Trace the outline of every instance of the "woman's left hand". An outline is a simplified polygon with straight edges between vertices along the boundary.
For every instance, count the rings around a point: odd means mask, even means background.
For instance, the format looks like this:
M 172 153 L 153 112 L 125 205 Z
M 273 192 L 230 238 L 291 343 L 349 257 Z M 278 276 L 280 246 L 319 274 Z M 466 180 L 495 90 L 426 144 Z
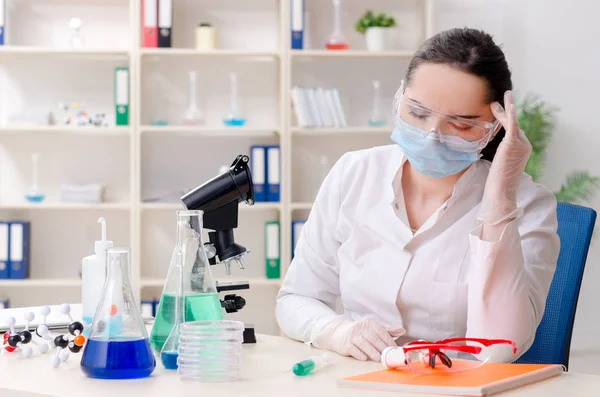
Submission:
M 517 213 L 517 193 L 520 180 L 532 150 L 532 146 L 518 124 L 513 95 L 511 91 L 507 91 L 504 97 L 505 109 L 497 102 L 491 103 L 491 109 L 495 117 L 505 129 L 506 133 L 496 152 L 487 180 L 483 200 L 483 212 L 482 217 L 485 224 L 494 225 L 513 218 Z

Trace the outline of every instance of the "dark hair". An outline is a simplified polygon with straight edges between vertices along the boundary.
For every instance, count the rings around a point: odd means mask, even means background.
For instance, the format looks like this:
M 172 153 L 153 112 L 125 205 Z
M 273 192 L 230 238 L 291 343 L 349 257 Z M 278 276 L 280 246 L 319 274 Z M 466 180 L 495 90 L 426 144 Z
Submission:
M 488 99 L 489 103 L 497 101 L 504 106 L 504 93 L 512 88 L 511 74 L 503 52 L 490 35 L 480 30 L 465 28 L 456 28 L 441 32 L 425 41 L 413 56 L 407 69 L 406 84 L 410 84 L 410 80 L 417 67 L 424 63 L 446 64 L 468 73 L 478 76 L 486 80 L 488 87 Z M 501 128 L 494 138 L 482 151 L 483 158 L 492 162 L 497 149 L 505 134 L 504 128 Z

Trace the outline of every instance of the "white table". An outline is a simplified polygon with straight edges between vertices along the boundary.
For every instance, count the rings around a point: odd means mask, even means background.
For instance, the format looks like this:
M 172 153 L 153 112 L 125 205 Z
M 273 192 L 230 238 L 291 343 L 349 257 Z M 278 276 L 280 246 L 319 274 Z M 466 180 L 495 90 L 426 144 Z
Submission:
M 284 373 L 293 363 L 312 355 L 316 351 L 303 344 L 281 337 L 257 335 L 257 344 L 244 345 L 243 379 L 237 382 L 225 383 L 182 382 L 175 371 L 165 371 L 158 360 L 156 370 L 150 378 L 124 381 L 109 381 L 86 378 L 78 366 L 82 354 L 74 355 L 58 369 L 53 369 L 49 364 L 50 353 L 26 359 L 13 353 L 0 355 L 0 397 L 25 397 L 42 396 L 65 397 L 113 397 L 128 396 L 161 397 L 206 396 L 210 397 L 227 396 L 288 396 L 317 397 L 391 395 L 395 393 L 342 388 L 336 386 L 336 379 L 380 369 L 380 363 L 360 362 L 350 358 L 335 355 L 333 365 L 304 377 L 296 377 L 292 372 Z M 600 390 L 600 376 L 566 373 L 560 376 L 502 394 L 503 397 L 596 396 Z M 422 394 L 396 394 L 409 397 L 426 396 Z

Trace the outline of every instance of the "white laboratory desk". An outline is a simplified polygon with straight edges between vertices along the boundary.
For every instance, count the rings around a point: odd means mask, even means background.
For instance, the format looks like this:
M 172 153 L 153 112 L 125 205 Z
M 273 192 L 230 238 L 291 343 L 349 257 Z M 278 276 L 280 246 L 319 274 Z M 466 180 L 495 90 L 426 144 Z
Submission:
M 165 371 L 158 360 L 156 370 L 150 378 L 137 380 L 115 381 L 91 379 L 84 376 L 79 367 L 80 354 L 74 355 L 58 369 L 53 369 L 49 364 L 50 353 L 26 359 L 16 354 L 1 354 L 0 359 L 0 397 L 25 397 L 42 396 L 65 397 L 99 397 L 142 396 L 146 397 L 191 396 L 229 397 L 236 396 L 300 396 L 304 397 L 321 396 L 358 396 L 389 395 L 393 392 L 378 392 L 337 387 L 336 382 L 338 378 L 381 369 L 380 363 L 358 361 L 336 355 L 332 365 L 305 377 L 296 377 L 292 372 L 284 373 L 294 363 L 311 355 L 316 351 L 305 345 L 282 337 L 257 335 L 257 344 L 244 345 L 243 380 L 229 383 L 200 383 L 180 380 L 175 371 Z M 600 376 L 566 373 L 554 378 L 504 393 L 503 397 L 597 396 L 600 389 Z M 395 393 L 402 396 L 413 397 L 425 395 Z

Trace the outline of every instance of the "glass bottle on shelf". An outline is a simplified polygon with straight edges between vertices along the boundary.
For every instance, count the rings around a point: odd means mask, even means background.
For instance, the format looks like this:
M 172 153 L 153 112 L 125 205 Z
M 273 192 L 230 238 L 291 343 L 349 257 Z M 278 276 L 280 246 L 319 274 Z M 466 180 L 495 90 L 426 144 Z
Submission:
M 88 340 L 85 345 L 81 363 L 82 370 L 88 377 L 104 379 L 128 379 L 148 377 L 155 370 L 156 364 L 138 302 L 134 296 L 129 276 L 130 272 L 130 252 L 128 248 L 112 248 L 107 250 L 107 274 L 101 298 L 95 313 Z
M 380 81 L 376 80 L 372 82 L 374 91 L 373 94 L 373 105 L 370 119 L 368 121 L 368 125 L 371 127 L 381 127 L 385 126 L 386 122 L 381 107 L 381 94 Z
M 183 124 L 186 125 L 200 125 L 204 124 L 204 117 L 199 109 L 197 105 L 196 71 L 188 71 L 189 87 L 189 102 L 188 107 L 184 115 Z
M 341 0 L 333 0 L 333 31 L 329 37 L 326 44 L 326 48 L 329 50 L 346 50 L 349 46 L 347 41 L 342 32 L 341 27 Z
M 245 119 L 243 113 L 239 104 L 238 92 L 238 88 L 237 73 L 230 73 L 230 89 L 231 95 L 230 102 L 230 108 L 223 121 L 226 126 L 241 126 L 245 125 Z
M 213 320 L 222 320 L 224 315 L 221 303 L 211 271 L 204 243 L 202 232 L 203 224 L 203 211 L 177 211 L 177 239 L 167 276 L 160 300 L 150 338 L 153 349 L 157 354 L 161 352 L 170 333 L 176 321 L 176 307 L 178 287 L 182 279 L 183 313 L 184 321 Z M 182 277 L 178 277 L 181 269 Z
M 39 156 L 40 157 L 39 153 L 34 153 L 31 155 L 32 165 L 32 184 L 28 189 L 25 197 L 27 201 L 36 203 L 44 201 L 45 195 L 41 188 L 38 185 Z

